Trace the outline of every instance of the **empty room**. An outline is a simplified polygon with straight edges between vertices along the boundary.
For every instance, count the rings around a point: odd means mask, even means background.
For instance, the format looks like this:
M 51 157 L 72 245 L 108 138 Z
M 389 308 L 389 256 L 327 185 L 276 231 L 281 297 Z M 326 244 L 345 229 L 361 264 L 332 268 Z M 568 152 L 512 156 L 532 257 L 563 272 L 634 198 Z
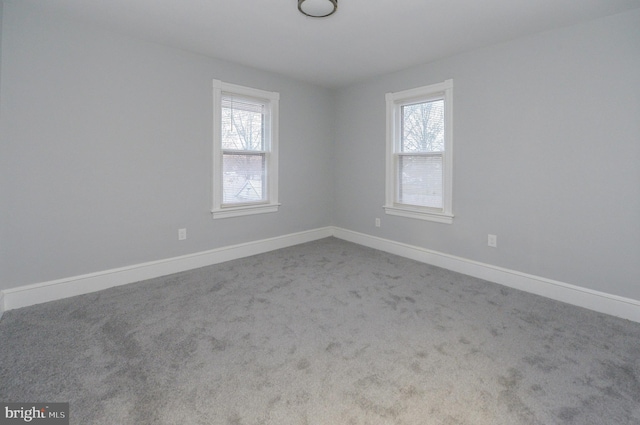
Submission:
M 367 1 L 363 0 L 0 0 L 0 424 L 429 425 L 640 424 L 640 0 Z

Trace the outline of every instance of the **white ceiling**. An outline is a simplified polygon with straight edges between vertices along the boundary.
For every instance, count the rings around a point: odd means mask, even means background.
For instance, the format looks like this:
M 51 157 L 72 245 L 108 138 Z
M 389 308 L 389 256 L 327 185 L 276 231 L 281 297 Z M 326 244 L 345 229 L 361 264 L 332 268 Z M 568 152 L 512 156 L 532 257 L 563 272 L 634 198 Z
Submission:
M 308 18 L 297 11 L 297 0 L 21 0 L 43 7 L 52 8 L 102 27 L 151 41 L 282 74 L 327 87 L 339 87 L 370 77 L 401 69 L 476 48 L 640 7 L 640 0 L 338 0 L 338 12 L 329 18 Z

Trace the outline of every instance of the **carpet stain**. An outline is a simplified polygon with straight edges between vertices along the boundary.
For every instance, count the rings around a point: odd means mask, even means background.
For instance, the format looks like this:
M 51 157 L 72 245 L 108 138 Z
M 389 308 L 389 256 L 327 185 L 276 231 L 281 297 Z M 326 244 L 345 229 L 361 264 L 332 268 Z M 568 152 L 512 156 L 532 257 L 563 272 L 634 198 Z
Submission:
M 446 356 L 448 355 L 448 353 L 445 349 L 446 343 L 440 343 L 442 344 L 434 345 L 434 347 L 439 354 Z
M 528 364 L 545 373 L 549 373 L 559 368 L 559 366 L 555 364 L 552 360 L 546 357 L 539 355 L 529 356 L 523 357 L 523 361 Z
M 415 385 L 409 385 L 411 386 L 401 388 L 399 391 L 403 398 L 406 399 L 410 399 L 414 398 L 419 399 L 425 393 L 420 391 L 419 391 Z
M 132 327 L 130 324 L 125 321 L 118 318 L 112 318 L 105 323 L 101 328 L 101 333 L 105 347 L 109 352 L 119 357 L 134 358 L 140 354 L 140 347 L 135 338 L 130 332 Z
M 227 425 L 243 425 L 242 419 L 241 416 L 236 413 L 233 413 L 227 420 Z
M 417 374 L 421 374 L 425 372 L 424 371 L 421 366 L 420 363 L 416 362 L 412 362 L 410 366 L 410 370 L 415 373 Z
M 572 407 L 562 407 L 558 412 L 557 416 L 563 423 L 567 423 L 571 424 L 575 423 L 575 418 L 579 417 L 580 409 Z
M 296 365 L 296 368 L 301 371 L 303 370 L 310 369 L 308 368 L 312 365 L 311 364 L 308 359 L 304 358 L 305 359 L 301 359 Z
M 330 353 L 335 354 L 341 350 L 342 344 L 338 342 L 330 342 L 324 350 Z
M 540 425 L 544 425 L 539 421 L 537 420 L 534 413 L 522 399 L 519 394 L 519 388 L 523 378 L 523 374 L 518 370 L 514 368 L 508 368 L 508 376 L 499 376 L 498 383 L 505 388 L 500 392 L 499 399 L 500 402 L 505 404 L 509 412 L 516 414 L 520 421 L 525 424 Z
M 358 299 L 362 299 L 362 297 L 358 291 L 352 290 L 348 292 L 350 293 L 348 294 L 350 294 Z
M 621 365 L 610 362 L 600 362 L 599 373 L 601 379 L 609 383 L 610 388 L 614 390 L 614 393 L 620 396 L 628 397 L 636 401 L 637 401 L 640 406 L 640 380 L 638 375 L 640 372 L 640 365 L 637 370 L 627 364 Z
M 294 403 L 297 406 L 299 406 L 307 404 L 311 399 L 311 395 L 308 391 L 302 391 L 295 394 Z
M 221 340 L 214 337 L 209 337 L 209 341 L 211 345 L 211 350 L 215 352 L 216 351 L 224 351 L 227 349 L 228 343 L 227 341 Z
M 357 396 L 354 401 L 356 405 L 366 412 L 382 418 L 394 419 L 398 417 L 399 411 L 398 406 L 393 406 L 389 407 L 376 403 L 369 399 L 363 396 Z

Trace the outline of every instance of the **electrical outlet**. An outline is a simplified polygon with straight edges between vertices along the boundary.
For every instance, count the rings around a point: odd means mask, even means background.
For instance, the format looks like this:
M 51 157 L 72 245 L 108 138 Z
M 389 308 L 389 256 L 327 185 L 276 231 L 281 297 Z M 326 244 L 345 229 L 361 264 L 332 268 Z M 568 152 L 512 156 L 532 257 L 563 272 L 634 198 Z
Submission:
M 496 248 L 497 246 L 497 236 L 495 235 L 489 234 L 488 237 L 488 246 Z
M 178 229 L 178 240 L 183 240 L 187 239 L 187 232 L 186 228 L 181 228 L 183 229 Z
M 375 218 L 375 227 L 380 227 L 381 225 L 380 218 Z

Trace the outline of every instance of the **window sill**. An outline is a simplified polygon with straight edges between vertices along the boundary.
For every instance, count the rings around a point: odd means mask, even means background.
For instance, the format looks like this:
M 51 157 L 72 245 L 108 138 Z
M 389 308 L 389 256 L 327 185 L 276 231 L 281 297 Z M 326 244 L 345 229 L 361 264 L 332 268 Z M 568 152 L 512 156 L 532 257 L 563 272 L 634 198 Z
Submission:
M 220 219 L 227 218 L 250 215 L 268 213 L 277 212 L 281 204 L 266 204 L 242 206 L 230 207 L 215 209 L 211 211 L 212 213 L 213 219 Z
M 440 212 L 436 212 L 418 208 L 414 208 L 394 205 L 395 206 L 384 206 L 385 212 L 386 214 L 410 218 L 424 220 L 447 224 L 452 224 L 454 216 L 453 215 Z

